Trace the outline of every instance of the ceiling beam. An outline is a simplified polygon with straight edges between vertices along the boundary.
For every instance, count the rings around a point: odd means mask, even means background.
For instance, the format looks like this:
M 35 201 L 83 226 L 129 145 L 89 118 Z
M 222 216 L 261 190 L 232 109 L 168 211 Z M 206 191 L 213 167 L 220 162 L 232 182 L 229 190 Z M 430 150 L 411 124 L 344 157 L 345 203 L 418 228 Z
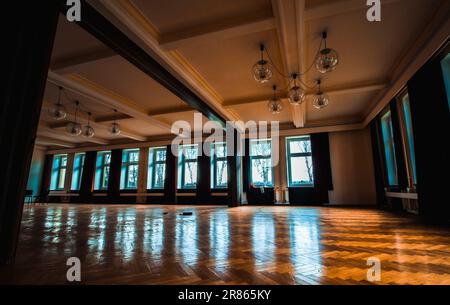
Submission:
M 252 16 L 247 15 L 242 17 L 218 21 L 212 24 L 207 24 L 186 29 L 182 29 L 165 34 L 160 35 L 160 40 L 159 42 L 162 49 L 168 51 L 182 48 L 184 46 L 205 41 L 215 41 L 228 39 L 234 37 L 242 36 L 264 31 L 270 30 L 275 28 L 275 19 L 271 16 L 267 16 L 267 13 L 263 12 L 264 13 L 257 13 Z
M 122 113 L 145 122 L 154 126 L 170 130 L 170 125 L 150 117 L 145 110 L 140 107 L 135 103 L 116 94 L 92 82 L 77 75 L 72 75 L 69 77 L 62 76 L 52 71 L 48 71 L 48 81 L 56 85 L 64 88 L 75 93 L 94 100 L 98 103 L 110 108 L 113 108 Z
M 69 142 L 73 141 L 75 139 L 81 139 L 84 141 L 82 142 L 87 142 L 96 144 L 105 145 L 109 144 L 109 142 L 105 140 L 97 138 L 86 138 L 82 137 L 80 138 L 76 137 L 76 138 L 71 136 L 64 131 L 55 129 L 53 129 L 47 126 L 39 125 L 37 133 L 37 135 L 41 137 L 45 137 L 55 139 L 62 141 Z
M 364 0 L 347 0 L 345 1 L 332 1 L 326 4 L 316 6 L 309 8 L 305 9 L 304 17 L 305 21 L 307 21 L 329 17 L 346 13 L 357 10 L 367 9 L 369 8 Z M 383 0 L 380 2 L 384 5 L 400 1 L 401 0 Z
M 116 113 L 118 114 L 114 114 L 106 115 L 96 116 L 93 121 L 97 123 L 110 123 L 116 121 L 120 121 L 125 120 L 132 119 L 132 117 L 128 115 L 120 113 Z
M 153 111 L 149 114 L 154 117 L 176 114 L 181 114 L 198 112 L 198 111 L 187 106 L 181 106 L 179 107 L 175 107 L 168 109 L 164 109 L 156 111 Z
M 299 73 L 302 69 L 303 45 L 303 15 L 305 4 L 305 0 L 272 0 L 272 5 L 277 22 L 277 30 L 279 37 L 279 47 L 281 52 L 284 68 L 287 74 L 291 74 L 295 72 Z M 301 128 L 305 126 L 306 122 L 306 102 L 296 106 L 289 103 L 289 106 L 292 122 L 296 128 Z M 289 81 L 284 85 L 289 86 Z
M 70 143 L 62 141 L 55 139 L 44 137 L 37 137 L 35 143 L 36 145 L 49 146 L 57 146 L 67 148 L 75 148 L 75 145 L 72 143 Z
M 208 83 L 200 73 L 190 65 L 178 51 L 173 51 L 167 52 L 160 47 L 159 42 L 160 39 L 158 31 L 155 27 L 148 19 L 131 1 L 125 0 L 110 1 L 108 0 L 100 0 L 91 2 L 95 9 L 104 15 L 116 20 L 121 20 L 116 25 L 126 34 L 136 37 L 136 41 L 147 49 L 155 58 L 160 63 L 169 70 L 173 72 L 174 76 L 183 82 L 200 96 L 209 106 L 220 114 L 224 120 L 239 120 L 235 115 L 222 106 L 223 99 Z
M 52 62 L 50 66 L 53 71 L 63 70 L 77 65 L 84 64 L 118 55 L 113 50 L 105 46 L 102 46 L 94 50 L 85 51 L 85 52 L 69 56 L 58 58 Z
M 386 88 L 387 84 L 383 82 L 373 82 L 375 83 L 358 84 L 354 84 L 350 86 L 343 86 L 335 87 L 323 88 L 323 91 L 330 96 L 343 95 L 348 95 L 361 93 L 368 92 L 379 91 Z M 269 95 L 262 95 L 262 96 L 244 99 L 232 100 L 224 102 L 224 107 L 231 107 L 239 105 L 251 104 L 256 103 L 266 102 L 273 96 Z M 282 93 L 278 95 L 282 99 L 287 99 L 287 93 Z M 306 93 L 307 97 L 313 96 L 316 92 L 310 91 Z M 306 102 L 302 104 L 303 106 Z
M 153 54 L 135 42 L 101 13 L 88 3 L 84 1 L 83 8 L 83 18 L 77 24 L 106 45 L 114 50 L 121 56 L 132 64 L 137 68 L 195 109 L 202 113 L 212 121 L 217 121 L 221 126 L 225 126 L 226 119 L 215 109 L 211 105 L 207 103 L 193 90 L 184 84 L 173 72 L 162 65 Z M 63 14 L 68 10 L 67 6 L 63 5 L 61 7 Z M 101 4 L 106 5 L 106 2 L 110 3 L 119 1 L 101 1 Z M 154 123 L 158 121 L 153 119 Z

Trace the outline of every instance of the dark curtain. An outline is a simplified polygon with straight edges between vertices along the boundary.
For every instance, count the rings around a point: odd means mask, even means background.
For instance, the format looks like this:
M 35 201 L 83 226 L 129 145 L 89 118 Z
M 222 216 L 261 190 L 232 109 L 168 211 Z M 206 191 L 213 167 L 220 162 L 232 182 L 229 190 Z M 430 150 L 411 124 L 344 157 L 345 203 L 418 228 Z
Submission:
M 450 117 L 446 91 L 440 61 L 440 56 L 434 58 L 420 69 L 408 83 L 408 89 L 410 101 L 414 138 L 414 143 L 416 156 L 417 186 L 419 206 L 419 213 L 423 220 L 429 223 L 448 223 L 450 218 L 450 206 L 448 196 L 450 165 L 450 147 L 449 143 Z
M 249 145 L 250 147 L 250 143 L 249 139 L 245 139 L 244 142 L 245 147 L 244 156 L 242 157 L 243 167 L 243 190 L 244 192 L 248 192 L 251 181 L 250 180 L 250 154 L 250 150 Z
M 97 152 L 95 151 L 90 151 L 86 153 L 85 161 L 83 168 L 83 174 L 81 180 L 79 195 L 79 202 L 91 202 L 92 198 L 92 194 L 93 188 L 94 178 L 96 162 Z
M 380 137 L 379 120 L 375 118 L 370 125 L 371 133 L 372 150 L 374 166 L 374 170 L 376 190 L 377 205 L 382 206 L 386 204 L 385 186 L 387 182 L 385 166 L 383 161 L 382 148 L 380 144 Z
M 121 177 L 122 155 L 122 149 L 116 149 L 111 151 L 111 158 L 109 175 L 108 186 L 108 197 L 111 202 L 120 202 L 120 183 Z
M 177 170 L 176 157 L 171 151 L 171 145 L 168 145 L 166 155 L 166 168 L 164 188 L 164 195 L 166 203 L 171 203 L 176 204 L 176 188 Z
M 53 160 L 54 156 L 52 155 L 46 155 L 45 158 L 44 162 L 43 171 L 40 189 L 40 196 L 43 196 L 48 195 L 49 189 L 50 189 L 51 175 L 53 163 Z
M 0 158 L 3 164 L 0 174 L 0 264 L 8 264 L 14 261 L 15 252 L 22 214 L 23 202 L 32 156 L 46 82 L 59 14 L 59 1 L 8 1 L 1 18 L 2 56 L 2 80 L 0 84 L 0 148 Z
M 197 203 L 204 204 L 209 202 L 211 198 L 211 170 L 210 165 L 211 159 L 207 154 L 206 156 L 206 151 L 210 152 L 211 148 L 209 143 L 205 143 L 205 151 L 203 151 L 202 155 L 198 157 L 198 163 L 197 186 Z M 201 148 L 199 146 L 199 151 Z
M 311 137 L 312 157 L 313 161 L 314 183 L 315 203 L 318 204 L 329 203 L 328 191 L 333 189 L 332 177 L 331 170 L 331 165 L 329 147 L 329 138 L 328 133 L 320 133 L 318 134 L 312 134 Z

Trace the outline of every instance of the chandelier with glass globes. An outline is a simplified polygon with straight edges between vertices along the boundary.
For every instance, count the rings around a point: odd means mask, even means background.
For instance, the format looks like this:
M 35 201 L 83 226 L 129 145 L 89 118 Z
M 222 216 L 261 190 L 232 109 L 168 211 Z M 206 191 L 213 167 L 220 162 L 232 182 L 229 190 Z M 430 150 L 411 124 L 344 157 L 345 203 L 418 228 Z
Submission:
M 75 106 L 73 120 L 69 120 L 66 126 L 66 131 L 69 135 L 74 136 L 81 136 L 88 138 L 93 138 L 95 135 L 95 130 L 91 125 L 92 111 L 85 111 L 88 117 L 87 119 L 87 123 L 84 127 L 78 122 L 79 118 L 78 115 L 80 111 L 81 106 L 80 102 L 77 100 L 73 102 Z M 58 99 L 56 103 L 49 109 L 49 113 L 52 119 L 60 121 L 68 118 L 68 112 L 66 107 L 63 103 L 61 97 L 62 93 L 65 93 L 66 98 L 69 99 L 66 93 L 62 87 L 58 87 Z M 120 125 L 114 120 L 112 124 L 107 128 L 111 135 L 116 136 L 120 135 L 121 131 Z M 118 113 L 116 109 L 114 109 L 114 113 Z
M 310 87 L 301 80 L 301 76 L 303 76 L 315 67 L 317 71 L 323 74 L 329 73 L 335 70 L 339 63 L 339 56 L 336 50 L 332 49 L 327 46 L 327 40 L 328 36 L 327 32 L 323 32 L 321 38 L 321 42 L 314 61 L 307 70 L 301 73 L 295 72 L 288 76 L 283 75 L 273 62 L 267 49 L 264 45 L 260 45 L 260 58 L 254 65 L 252 68 L 253 76 L 256 81 L 261 84 L 269 83 L 273 75 L 272 68 L 280 75 L 285 78 L 289 79 L 288 98 L 291 105 L 296 106 L 300 105 L 306 101 L 306 94 L 304 87 L 311 89 L 318 88 L 318 92 L 313 96 L 313 106 L 318 109 L 322 109 L 329 104 L 329 98 L 321 89 L 321 80 L 318 80 L 316 84 Z M 268 105 L 270 113 L 275 114 L 279 114 L 283 109 L 281 101 L 276 95 L 277 87 L 273 85 L 274 97 L 269 100 Z M 268 60 L 263 57 L 266 52 Z

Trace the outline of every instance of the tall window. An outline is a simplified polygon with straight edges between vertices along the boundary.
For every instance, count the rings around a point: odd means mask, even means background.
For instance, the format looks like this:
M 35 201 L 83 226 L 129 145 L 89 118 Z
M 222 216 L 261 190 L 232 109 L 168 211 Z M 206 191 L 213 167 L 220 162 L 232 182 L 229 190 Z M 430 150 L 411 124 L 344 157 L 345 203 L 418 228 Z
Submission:
M 53 160 L 52 173 L 50 186 L 50 190 L 55 191 L 59 191 L 64 190 L 65 184 L 65 179 L 67 167 L 67 154 L 62 154 L 60 155 L 55 155 Z
M 105 151 L 97 153 L 96 168 L 94 188 L 96 190 L 108 190 L 109 176 L 111 157 L 111 152 L 109 151 Z
M 71 190 L 76 191 L 80 190 L 82 176 L 83 172 L 83 168 L 85 159 L 85 153 L 77 153 L 74 158 L 74 162 L 72 178 Z
M 211 146 L 211 187 L 218 189 L 227 187 L 227 156 L 226 143 L 213 143 Z
M 408 93 L 402 97 L 401 103 L 404 122 L 405 131 L 406 135 L 406 146 L 408 153 L 407 152 L 408 160 L 409 165 L 410 163 L 411 174 L 414 186 L 417 183 L 416 172 L 414 144 L 413 133 L 412 121 L 411 116 L 410 103 Z
M 195 189 L 197 185 L 197 178 L 198 160 L 197 162 L 198 154 L 198 145 L 197 144 L 193 145 L 189 145 L 181 146 L 180 148 L 178 177 L 178 188 L 183 189 Z
M 165 175 L 166 151 L 168 150 L 164 147 L 160 148 L 154 148 L 150 149 L 149 154 L 149 164 L 147 184 L 147 189 L 164 189 Z
M 397 167 L 395 153 L 395 149 L 393 133 L 392 119 L 391 115 L 391 111 L 387 111 L 381 118 L 381 123 L 382 133 L 385 155 L 388 177 L 388 182 L 390 186 L 394 186 L 398 185 Z
M 310 136 L 304 136 L 302 137 L 295 137 L 286 139 L 287 151 L 287 158 L 288 180 L 289 187 L 310 187 L 314 185 L 311 145 Z
M 122 156 L 121 182 L 121 189 L 137 189 L 138 181 L 139 156 L 139 149 L 130 149 L 128 150 L 124 150 Z
M 272 169 L 271 146 L 271 139 L 265 140 L 250 140 L 250 153 L 251 175 L 251 180 L 253 185 L 258 186 L 273 187 L 273 173 Z
M 441 62 L 441 65 L 443 73 L 444 79 L 447 95 L 447 99 L 450 109 L 450 53 L 448 53 Z

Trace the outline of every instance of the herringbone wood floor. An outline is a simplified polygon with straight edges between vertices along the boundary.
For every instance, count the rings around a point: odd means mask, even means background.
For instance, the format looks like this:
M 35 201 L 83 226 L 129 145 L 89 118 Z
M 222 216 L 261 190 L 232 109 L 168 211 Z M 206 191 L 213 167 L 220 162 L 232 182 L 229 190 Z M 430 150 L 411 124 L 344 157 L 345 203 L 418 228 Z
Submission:
M 24 211 L 16 264 L 0 268 L 0 283 L 40 284 L 66 283 L 66 260 L 73 256 L 80 258 L 82 265 L 82 282 L 88 284 L 372 284 L 366 280 L 368 257 L 378 257 L 381 262 L 381 284 L 450 284 L 450 230 L 420 226 L 414 219 L 394 216 L 388 212 L 361 209 L 313 207 L 243 207 L 230 209 L 223 207 L 79 205 L 52 205 L 27 208 Z M 183 210 L 193 211 L 193 216 L 180 216 Z

